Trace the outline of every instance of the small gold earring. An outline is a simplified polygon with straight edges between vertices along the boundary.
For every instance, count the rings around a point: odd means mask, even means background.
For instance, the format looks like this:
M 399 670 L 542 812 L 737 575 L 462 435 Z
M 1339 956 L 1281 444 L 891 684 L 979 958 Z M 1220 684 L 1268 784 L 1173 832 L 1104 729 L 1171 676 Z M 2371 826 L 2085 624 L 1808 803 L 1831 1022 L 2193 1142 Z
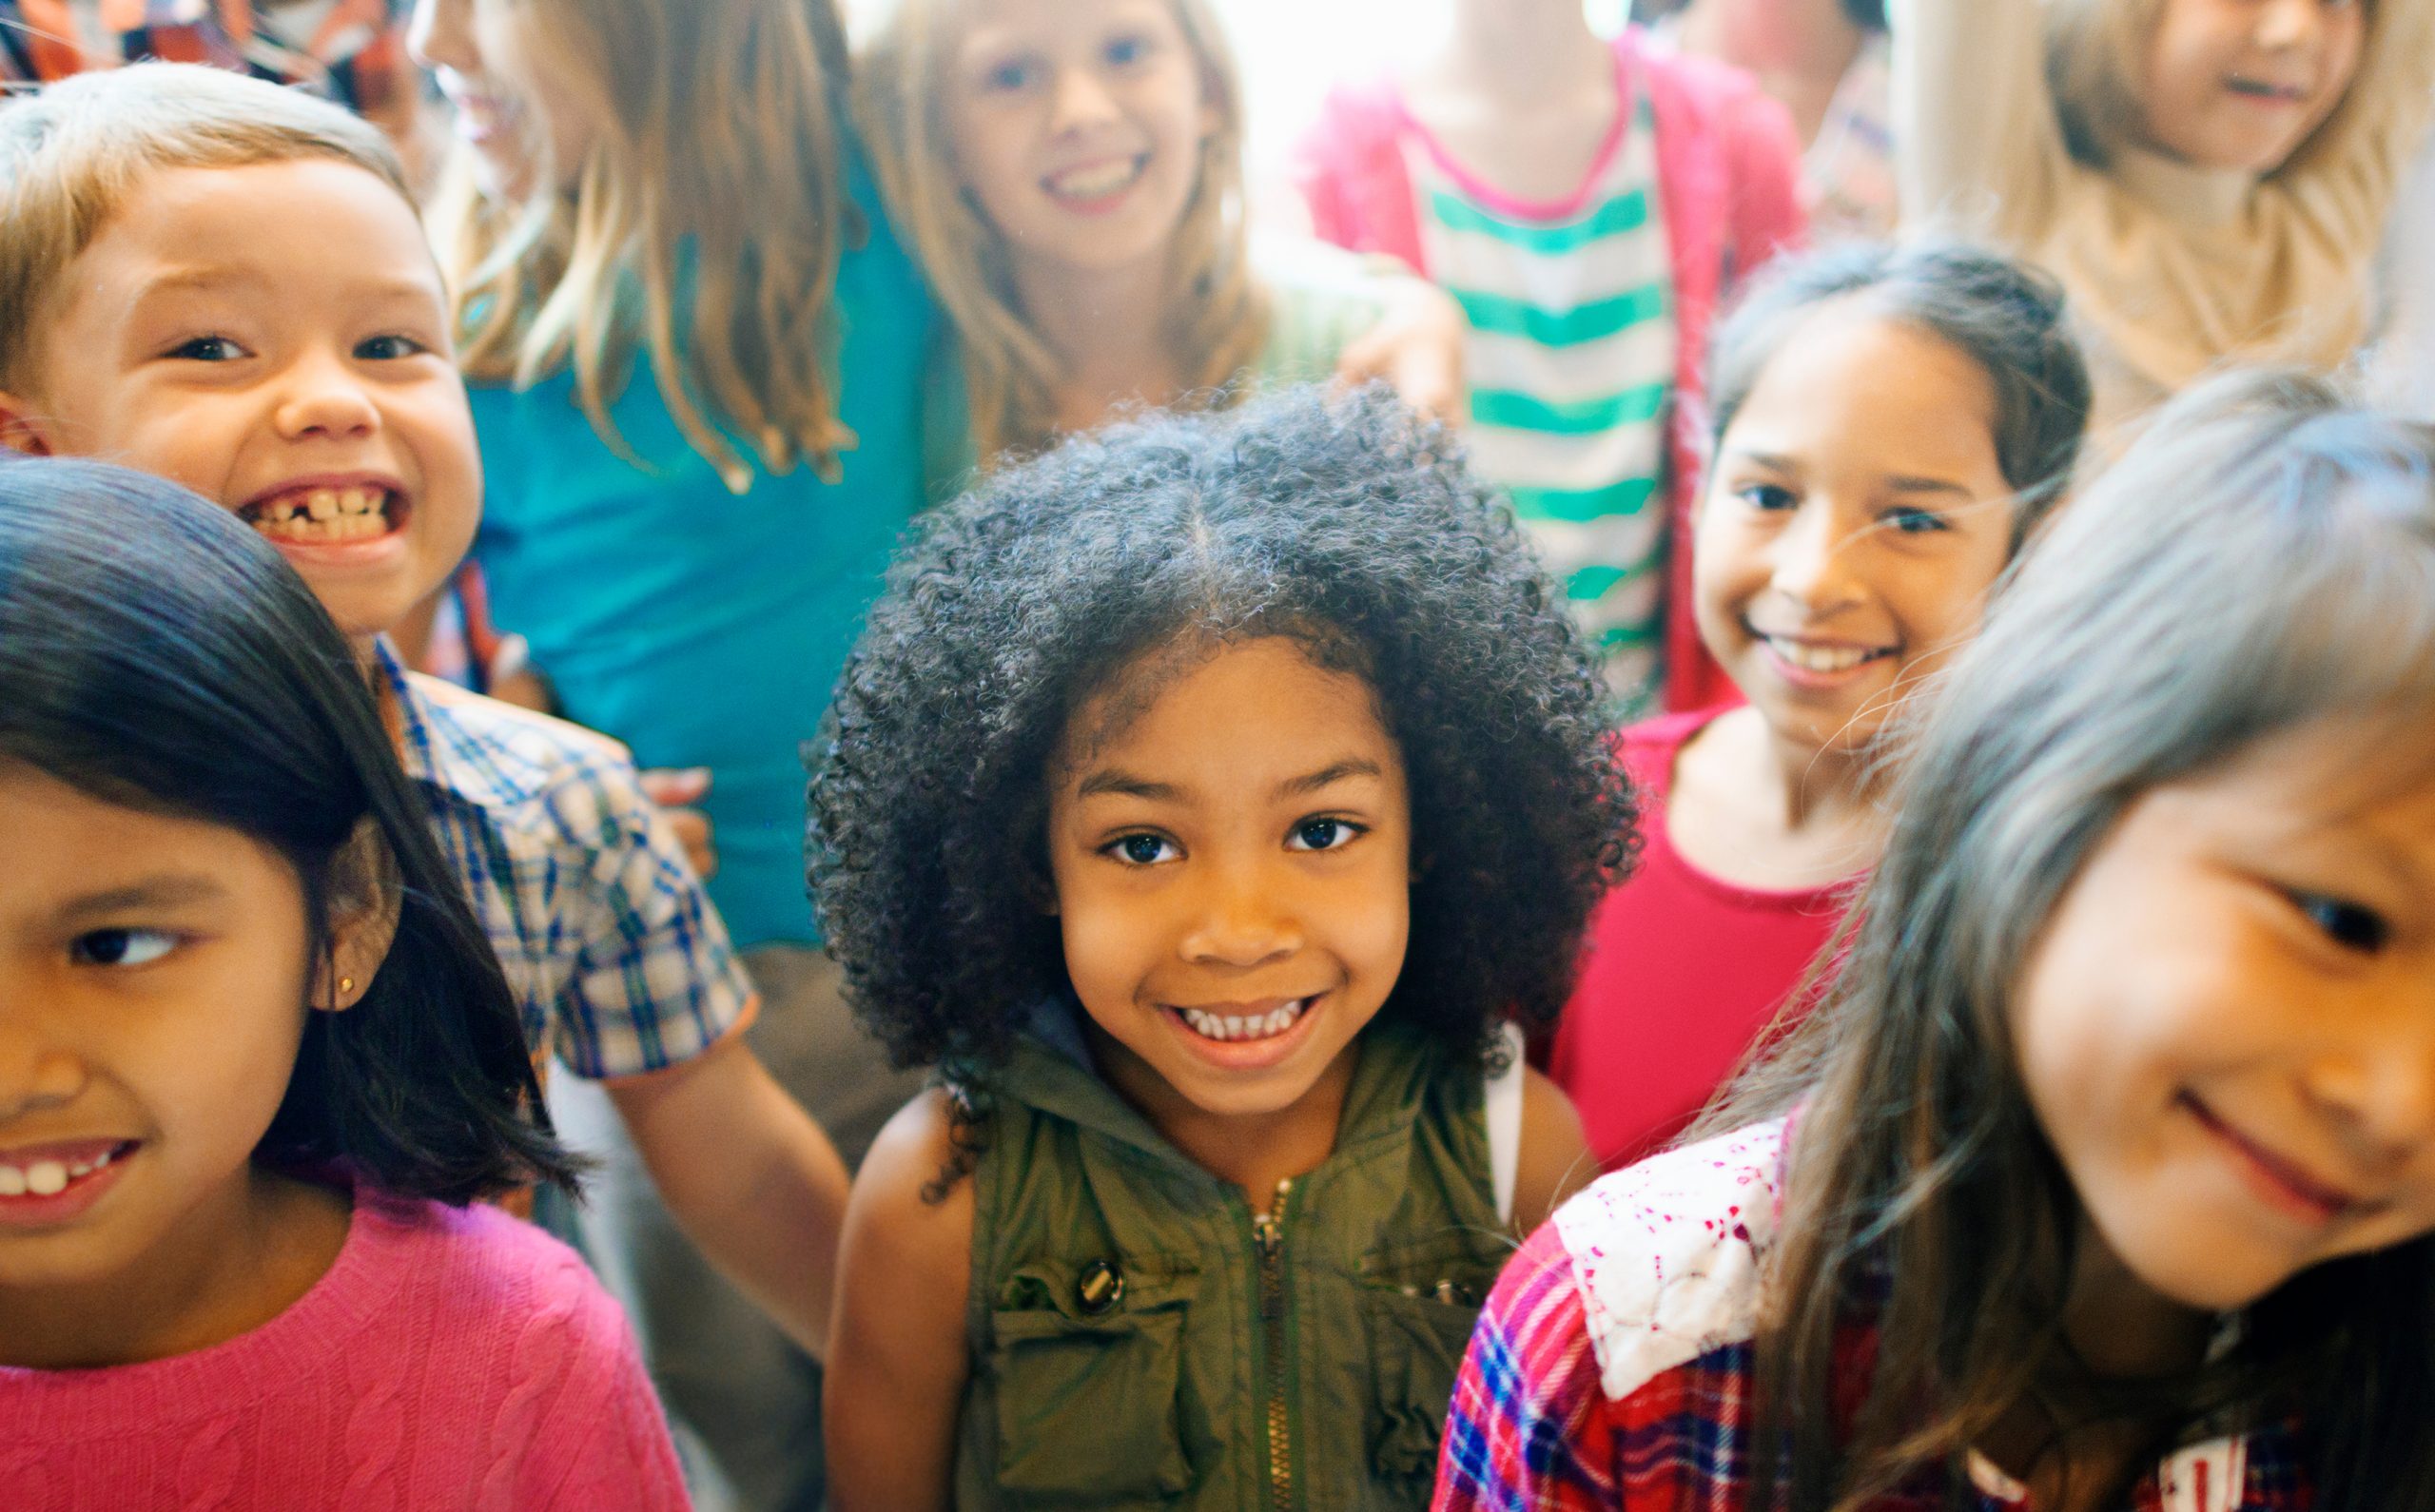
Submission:
M 353 978 L 341 976 L 339 985 L 340 991 L 342 996 L 353 992 L 355 985 Z

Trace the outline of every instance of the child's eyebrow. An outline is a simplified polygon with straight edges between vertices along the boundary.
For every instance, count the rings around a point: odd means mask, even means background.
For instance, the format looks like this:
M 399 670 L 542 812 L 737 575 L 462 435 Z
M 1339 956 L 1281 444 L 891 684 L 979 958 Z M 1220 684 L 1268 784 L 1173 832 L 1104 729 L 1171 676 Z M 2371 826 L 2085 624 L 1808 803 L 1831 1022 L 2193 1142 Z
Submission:
M 203 874 L 165 873 L 143 879 L 128 884 L 78 898 L 62 909 L 60 918 L 68 923 L 140 909 L 172 907 L 223 900 L 228 893 L 223 882 Z
M 1886 486 L 1890 492 L 1906 493 L 1928 493 L 1948 494 L 1964 497 L 1973 497 L 1972 491 L 1958 482 L 1943 479 L 1913 475 L 1896 475 L 1886 479 Z
M 271 280 L 250 269 L 202 266 L 171 269 L 158 273 L 145 281 L 141 293 L 144 298 L 190 292 L 206 292 L 228 287 L 257 288 L 270 286 Z
M 1172 785 L 1151 782 L 1113 768 L 1102 768 L 1087 777 L 1078 785 L 1077 800 L 1102 795 L 1127 796 L 1154 802 L 1177 802 L 1182 797 L 1181 790 Z
M 1727 455 L 1768 470 L 1782 473 L 1793 473 L 1799 471 L 1795 459 L 1786 456 L 1737 447 L 1727 449 Z
M 1308 775 L 1290 779 L 1278 785 L 1275 794 L 1279 798 L 1313 793 L 1352 778 L 1363 776 L 1377 778 L 1383 775 L 1378 764 L 1364 758 L 1347 758 Z

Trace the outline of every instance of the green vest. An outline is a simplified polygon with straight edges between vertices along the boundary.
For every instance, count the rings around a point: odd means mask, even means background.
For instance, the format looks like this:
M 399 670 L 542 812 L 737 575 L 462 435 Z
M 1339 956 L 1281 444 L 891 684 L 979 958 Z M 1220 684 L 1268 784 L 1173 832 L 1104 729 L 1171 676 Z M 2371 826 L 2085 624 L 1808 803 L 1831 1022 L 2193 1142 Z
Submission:
M 977 1171 L 967 1332 L 972 1368 L 959 1425 L 956 1504 L 961 1508 L 1185 1508 L 1248 1512 L 1425 1507 L 1451 1389 L 1477 1309 L 1512 1246 L 1495 1213 L 1479 1064 L 1390 1023 L 1364 1032 L 1334 1153 L 1316 1170 L 1285 1185 L 1267 1222 L 1256 1222 L 1243 1193 L 1182 1156 L 1086 1066 L 1027 1035 L 1003 1080 Z

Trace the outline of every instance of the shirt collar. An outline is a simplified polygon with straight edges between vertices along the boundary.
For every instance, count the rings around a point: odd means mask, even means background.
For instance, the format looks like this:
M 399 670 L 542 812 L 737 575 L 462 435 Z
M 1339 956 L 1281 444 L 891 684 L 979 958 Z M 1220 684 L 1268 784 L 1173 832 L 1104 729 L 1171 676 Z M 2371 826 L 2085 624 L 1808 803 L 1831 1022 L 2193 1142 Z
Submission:
M 386 708 L 395 712 L 398 750 L 405 773 L 419 787 L 487 810 L 512 807 L 533 797 L 533 789 L 516 780 L 516 769 L 504 746 L 461 720 L 440 720 L 429 682 L 409 672 L 385 636 L 375 642 L 377 689 Z M 439 684 L 445 693 L 457 691 Z

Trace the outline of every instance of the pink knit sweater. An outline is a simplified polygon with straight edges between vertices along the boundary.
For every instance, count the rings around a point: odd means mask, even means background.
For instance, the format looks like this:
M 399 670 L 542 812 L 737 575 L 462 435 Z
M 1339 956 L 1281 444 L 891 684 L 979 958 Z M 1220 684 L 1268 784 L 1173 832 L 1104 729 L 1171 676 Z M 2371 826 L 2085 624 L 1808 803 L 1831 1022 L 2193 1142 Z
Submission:
M 14 1512 L 346 1508 L 346 1512 L 684 1508 L 688 1502 L 667 1431 L 624 1316 L 572 1252 L 540 1231 L 497 1212 L 359 1195 L 343 1249 L 328 1273 L 293 1306 L 263 1327 L 210 1349 L 144 1364 L 76 1372 L 0 1367 L 0 1503 Z

